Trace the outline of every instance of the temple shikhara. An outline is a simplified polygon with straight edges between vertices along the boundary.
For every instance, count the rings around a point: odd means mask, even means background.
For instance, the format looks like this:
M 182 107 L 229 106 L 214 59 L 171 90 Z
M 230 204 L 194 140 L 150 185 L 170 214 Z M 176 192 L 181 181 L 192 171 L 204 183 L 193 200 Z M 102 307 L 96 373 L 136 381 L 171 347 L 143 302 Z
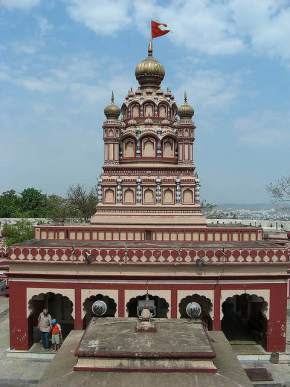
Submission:
M 186 95 L 181 103 L 177 103 L 171 90 L 162 88 L 161 84 L 165 76 L 165 69 L 153 56 L 152 44 L 148 44 L 148 56 L 137 65 L 135 72 L 139 87 L 130 90 L 119 107 L 112 96 L 111 103 L 104 109 L 105 119 L 103 124 L 104 164 L 98 183 L 98 204 L 89 224 L 74 224 L 62 225 L 50 224 L 35 226 L 35 239 L 13 246 L 9 249 L 10 317 L 10 349 L 26 350 L 39 339 L 36 326 L 39 313 L 45 305 L 51 315 L 56 316 L 66 335 L 73 329 L 84 329 L 94 315 L 91 305 L 98 300 L 104 301 L 107 307 L 104 317 L 136 317 L 138 301 L 147 299 L 153 300 L 156 307 L 156 318 L 187 319 L 186 308 L 189 302 L 197 302 L 201 307 L 201 319 L 207 330 L 222 330 L 229 340 L 250 340 L 258 342 L 269 352 L 285 351 L 286 335 L 287 272 L 289 253 L 284 245 L 264 239 L 262 227 L 208 225 L 200 204 L 200 183 L 195 158 L 194 140 L 198 132 L 193 121 L 194 111 Z

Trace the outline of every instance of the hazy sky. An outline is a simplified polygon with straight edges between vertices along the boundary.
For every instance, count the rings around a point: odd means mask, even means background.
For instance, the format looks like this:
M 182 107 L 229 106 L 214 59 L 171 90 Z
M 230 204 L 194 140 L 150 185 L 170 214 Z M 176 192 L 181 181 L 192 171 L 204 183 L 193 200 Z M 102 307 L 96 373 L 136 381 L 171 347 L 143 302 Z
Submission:
M 154 56 L 165 66 L 166 74 L 162 88 L 170 87 L 180 105 L 185 88 L 195 110 L 196 134 L 195 155 L 202 186 L 202 197 L 211 202 L 251 203 L 270 201 L 264 186 L 278 177 L 290 172 L 290 0 L 280 0 L 135 0 L 0 0 L 0 192 L 12 188 L 19 191 L 28 186 L 35 186 L 49 193 L 66 193 L 68 186 L 75 183 L 93 186 L 101 169 L 103 154 L 102 129 L 103 109 L 109 101 L 111 90 L 115 92 L 116 102 L 120 105 L 129 88 L 137 85 L 134 75 L 135 65 L 145 57 L 151 18 L 167 23 L 173 32 L 154 41 Z

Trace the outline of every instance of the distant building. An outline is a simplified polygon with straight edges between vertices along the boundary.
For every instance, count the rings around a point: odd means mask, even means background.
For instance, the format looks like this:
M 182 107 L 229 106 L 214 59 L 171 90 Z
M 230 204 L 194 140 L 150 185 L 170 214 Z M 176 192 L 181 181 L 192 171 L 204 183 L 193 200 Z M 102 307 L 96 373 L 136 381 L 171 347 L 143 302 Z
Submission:
M 105 109 L 106 119 L 103 124 L 104 146 L 104 166 L 98 184 L 99 203 L 89 225 L 36 225 L 34 240 L 15 245 L 9 249 L 10 271 L 10 347 L 16 349 L 28 349 L 37 337 L 37 316 L 44 306 L 48 307 L 50 314 L 61 323 L 65 332 L 86 327 L 92 316 L 91 306 L 94 301 L 102 300 L 108 305 L 105 316 L 136 317 L 138 300 L 145 299 L 146 289 L 155 301 L 157 318 L 186 318 L 185 308 L 189 301 L 200 303 L 204 325 L 210 330 L 223 330 L 229 339 L 251 339 L 261 343 L 267 351 L 285 351 L 287 288 L 287 268 L 290 253 L 284 245 L 264 240 L 262 227 L 236 225 L 208 225 L 201 209 L 199 194 L 200 184 L 194 160 L 195 125 L 192 120 L 194 113 L 185 96 L 183 105 L 177 107 L 172 91 L 159 88 L 166 70 L 153 56 L 151 45 L 147 57 L 137 65 L 135 73 L 140 86 L 134 91 L 130 89 L 120 109 L 115 103 L 113 94 L 111 102 Z

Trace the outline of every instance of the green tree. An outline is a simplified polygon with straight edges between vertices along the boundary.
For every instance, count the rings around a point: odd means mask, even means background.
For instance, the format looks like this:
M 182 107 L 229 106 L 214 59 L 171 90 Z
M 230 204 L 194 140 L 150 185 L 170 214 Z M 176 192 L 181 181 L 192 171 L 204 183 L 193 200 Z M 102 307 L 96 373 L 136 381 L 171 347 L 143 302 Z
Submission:
M 6 224 L 4 225 L 2 231 L 2 236 L 5 237 L 5 241 L 8 246 L 28 240 L 30 240 L 34 238 L 34 229 L 33 225 L 28 221 L 23 219 L 12 225 Z
M 95 187 L 90 190 L 86 190 L 83 185 L 77 184 L 69 188 L 68 195 L 68 202 L 71 207 L 77 209 L 83 221 L 88 222 L 90 218 L 94 213 L 96 208 L 97 202 L 97 192 Z
M 81 215 L 78 209 L 71 204 L 69 200 L 62 197 L 58 195 L 49 195 L 47 199 L 48 203 L 48 217 L 53 220 L 57 222 L 64 222 L 69 219 L 74 218 L 81 218 Z
M 21 193 L 21 197 L 20 206 L 23 212 L 29 217 L 46 217 L 48 214 L 48 208 L 47 195 L 44 194 L 39 190 L 35 188 L 31 187 L 24 189 Z
M 14 190 L 8 190 L 10 191 L 3 192 L 0 196 L 0 217 L 3 218 L 7 217 L 8 218 L 13 217 L 17 217 L 21 215 L 20 202 L 20 198 Z

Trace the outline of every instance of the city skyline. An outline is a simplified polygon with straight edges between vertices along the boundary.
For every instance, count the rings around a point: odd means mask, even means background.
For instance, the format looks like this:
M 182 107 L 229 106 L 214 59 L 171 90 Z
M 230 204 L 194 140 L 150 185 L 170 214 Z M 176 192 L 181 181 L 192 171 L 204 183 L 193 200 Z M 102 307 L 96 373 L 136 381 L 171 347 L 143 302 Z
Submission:
M 146 54 L 151 18 L 167 23 L 172 32 L 154 43 L 154 56 L 164 65 L 166 73 L 162 88 L 171 88 L 179 106 L 183 101 L 183 93 L 186 88 L 190 104 L 195 108 L 196 138 L 194 149 L 196 163 L 202 186 L 202 198 L 215 203 L 258 203 L 270 201 L 270 196 L 266 191 L 266 185 L 289 172 L 290 133 L 289 128 L 289 72 L 290 50 L 288 43 L 290 20 L 290 9 L 285 1 L 248 2 L 250 1 L 228 1 L 218 5 L 214 2 L 195 1 L 194 7 L 191 1 L 147 1 L 143 3 L 124 1 L 100 1 L 97 8 L 95 2 L 87 0 L 81 1 L 1 0 L 0 5 L 0 93 L 1 177 L 0 192 L 12 188 L 19 191 L 28 186 L 36 186 L 45 192 L 64 194 L 70 184 L 94 185 L 100 172 L 103 159 L 101 126 L 104 119 L 103 110 L 110 100 L 111 90 L 114 90 L 116 102 L 120 107 L 128 89 L 138 87 L 134 76 L 135 66 Z

